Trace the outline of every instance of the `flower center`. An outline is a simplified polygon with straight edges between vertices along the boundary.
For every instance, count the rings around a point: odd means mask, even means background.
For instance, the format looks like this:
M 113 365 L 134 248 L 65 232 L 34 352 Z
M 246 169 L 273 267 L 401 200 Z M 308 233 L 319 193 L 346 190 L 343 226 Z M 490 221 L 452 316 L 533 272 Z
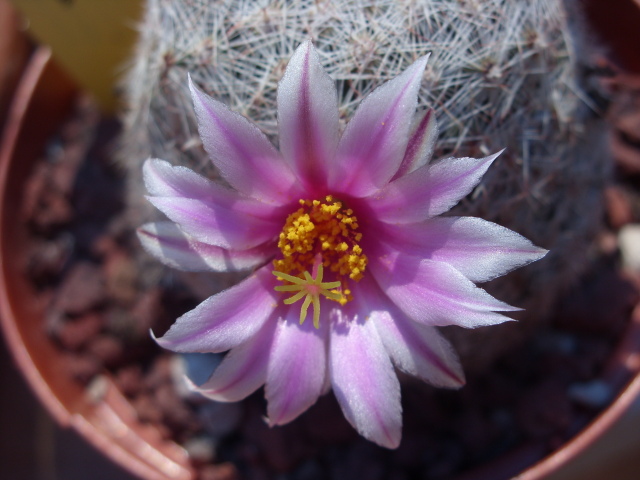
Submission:
M 283 257 L 274 260 L 274 275 L 286 283 L 275 288 L 279 291 L 298 292 L 284 302 L 290 304 L 305 298 L 301 309 L 300 323 L 304 323 L 308 307 L 312 302 L 314 307 L 314 325 L 319 328 L 320 295 L 344 305 L 353 298 L 348 285 L 350 281 L 359 281 L 363 276 L 367 263 L 367 258 L 359 244 L 363 235 L 358 230 L 357 219 L 352 210 L 344 207 L 341 201 L 334 200 L 332 196 L 327 196 L 322 200 L 300 200 L 300 208 L 288 216 L 279 238 L 278 245 Z M 329 271 L 333 281 L 323 283 L 324 269 Z

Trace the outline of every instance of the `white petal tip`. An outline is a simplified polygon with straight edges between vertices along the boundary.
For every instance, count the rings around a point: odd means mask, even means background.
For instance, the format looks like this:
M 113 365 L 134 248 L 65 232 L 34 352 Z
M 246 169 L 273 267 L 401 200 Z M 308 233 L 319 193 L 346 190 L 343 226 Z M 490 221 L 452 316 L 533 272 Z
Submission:
M 208 97 L 208 95 L 201 90 L 196 84 L 193 80 L 189 74 L 188 81 L 189 88 L 194 105 L 201 104 L 203 103 L 203 97 Z
M 387 449 L 394 450 L 398 448 L 401 442 L 402 437 L 399 434 L 396 439 L 395 437 L 392 438 L 376 439 L 369 439 L 372 441 L 382 447 Z
M 164 336 L 158 338 L 150 328 L 149 332 L 152 339 L 154 341 L 161 347 L 165 349 L 177 352 L 178 350 L 172 348 L 171 342 L 168 341 L 164 339 Z
M 183 382 L 184 380 L 186 386 L 189 391 L 197 393 L 201 393 L 201 392 L 198 386 L 185 374 L 183 376 Z
M 537 254 L 537 260 L 544 258 L 544 257 L 551 251 L 546 249 L 540 248 L 539 247 L 535 253 Z
M 161 346 L 160 340 L 154 333 L 152 329 L 149 329 L 149 333 L 151 338 L 158 344 Z
M 419 62 L 424 62 L 425 67 L 427 63 L 430 58 L 431 54 L 431 52 L 428 52 L 417 60 Z
M 488 162 L 490 164 L 502 154 L 506 149 L 507 148 L 504 148 L 499 151 L 493 154 L 484 157 L 484 160 Z

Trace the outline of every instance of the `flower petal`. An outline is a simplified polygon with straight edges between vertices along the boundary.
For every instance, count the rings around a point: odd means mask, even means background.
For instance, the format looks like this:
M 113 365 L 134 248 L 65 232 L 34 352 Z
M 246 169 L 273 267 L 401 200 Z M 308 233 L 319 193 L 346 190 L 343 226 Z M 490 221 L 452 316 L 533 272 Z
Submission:
M 412 321 L 404 316 L 394 315 L 394 319 L 388 314 L 375 315 L 376 327 L 390 356 L 397 368 L 404 372 L 419 378 L 438 387 L 447 388 L 459 388 L 465 384 L 464 373 L 458 357 L 450 343 L 439 332 L 436 327 L 425 326 Z
M 501 323 L 512 319 L 494 312 L 501 311 L 515 311 L 520 310 L 496 299 L 474 284 L 449 264 L 403 254 L 380 242 L 375 252 L 371 251 L 369 266 L 380 287 L 410 319 L 431 326 L 457 325 L 468 328 Z
M 290 422 L 316 402 L 324 385 L 327 361 L 326 356 L 327 329 L 326 322 L 322 322 L 319 329 L 315 328 L 312 321 L 308 319 L 300 326 L 299 321 L 299 308 L 289 308 L 285 317 L 278 321 L 268 366 L 265 393 L 268 404 L 268 416 L 270 425 L 281 425 Z
M 420 113 L 416 114 L 403 160 L 393 179 L 401 177 L 427 164 L 431 159 L 434 149 L 438 133 L 438 128 L 436 119 L 431 108 Z
M 277 319 L 275 313 L 258 332 L 244 343 L 234 348 L 228 353 L 209 379 L 202 386 L 192 388 L 193 390 L 213 400 L 224 402 L 233 402 L 242 400 L 262 386 L 266 382 L 268 360 L 273 339 L 273 334 Z
M 394 247 L 406 254 L 450 264 L 473 282 L 484 282 L 502 275 L 518 267 L 528 264 L 545 256 L 547 251 L 534 245 L 526 238 L 511 230 L 491 222 L 476 217 L 445 217 L 431 219 L 420 223 L 388 226 L 384 227 L 385 235 Z
M 198 122 L 198 128 L 205 149 L 225 180 L 237 190 L 247 195 L 268 203 L 283 204 L 300 197 L 295 176 L 281 158 L 279 153 L 260 130 L 240 114 L 233 112 L 225 105 L 215 100 L 198 89 L 189 76 L 189 84 Z
M 231 209 L 221 208 L 217 205 L 204 203 L 198 200 L 181 198 L 161 197 L 147 197 L 150 202 L 171 220 L 178 224 L 183 231 L 201 242 L 227 249 L 249 249 L 276 238 L 282 224 L 237 213 Z
M 185 271 L 233 271 L 249 269 L 264 263 L 276 253 L 272 245 L 262 245 L 251 249 L 238 251 L 230 250 L 200 242 L 181 231 L 174 222 L 155 222 L 146 224 L 139 228 L 137 233 L 141 243 L 147 252 L 170 267 Z
M 329 364 L 333 390 L 346 418 L 362 436 L 386 448 L 397 448 L 401 440 L 402 410 L 400 399 L 400 385 L 391 362 L 373 322 L 365 318 L 369 313 L 365 310 L 358 312 L 350 303 L 341 309 L 334 308 L 330 344 L 330 355 Z
M 146 162 L 143 169 L 145 184 L 151 195 L 148 199 L 152 204 L 180 226 L 185 232 L 201 242 L 229 249 L 248 249 L 275 238 L 286 215 L 281 207 L 269 205 L 240 195 L 213 182 L 184 167 L 175 167 L 163 160 L 151 159 Z
M 263 219 L 276 219 L 280 220 L 286 207 L 273 206 L 256 200 L 224 187 L 183 166 L 172 166 L 169 162 L 158 159 L 148 159 L 143 166 L 143 174 L 145 185 L 151 196 L 158 197 L 183 198 L 198 200 L 204 203 L 231 209 L 239 213 Z
M 464 158 L 457 158 L 445 159 L 433 164 L 426 165 L 408 174 L 393 181 L 374 195 L 366 199 L 369 205 L 375 212 L 379 220 L 394 224 L 419 222 L 447 211 L 461 199 L 471 192 L 494 160 L 502 151 L 482 159 Z
M 436 328 L 419 324 L 407 318 L 380 289 L 374 280 L 370 276 L 362 279 L 354 288 L 354 295 L 370 314 L 370 320 L 374 323 L 382 341 L 393 362 L 401 371 L 420 378 L 425 381 L 439 387 L 458 388 L 465 383 L 464 374 L 457 355 L 448 341 L 440 334 Z
M 181 316 L 161 338 L 155 339 L 160 346 L 176 352 L 224 352 L 244 342 L 255 334 L 271 315 L 277 305 L 274 288 L 277 279 L 271 274 L 272 266 L 264 266 L 238 284 L 207 299 L 194 309 Z
M 412 120 L 417 106 L 417 94 L 421 84 L 422 75 L 428 59 L 427 54 L 416 61 L 400 75 L 381 86 L 364 99 L 346 129 L 340 141 L 334 164 L 331 168 L 329 185 L 332 190 L 347 193 L 355 197 L 363 197 L 369 195 L 387 183 L 397 171 L 405 154 Z
M 334 157 L 339 133 L 337 91 L 333 80 L 325 71 L 320 63 L 318 54 L 310 39 L 299 46 L 291 58 L 284 75 L 278 86 L 277 99 L 280 148 L 284 158 L 306 186 L 307 190 L 326 187 L 328 162 Z

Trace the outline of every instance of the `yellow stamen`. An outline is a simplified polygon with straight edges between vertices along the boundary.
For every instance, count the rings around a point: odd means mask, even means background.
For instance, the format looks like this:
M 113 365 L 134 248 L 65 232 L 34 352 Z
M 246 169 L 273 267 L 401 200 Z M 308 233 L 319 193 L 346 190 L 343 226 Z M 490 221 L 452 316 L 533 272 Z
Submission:
M 276 291 L 297 291 L 299 292 L 284 301 L 285 304 L 292 304 L 305 297 L 300 314 L 300 325 L 304 322 L 306 318 L 309 305 L 313 302 L 313 321 L 315 328 L 319 328 L 320 302 L 319 296 L 321 295 L 334 300 L 338 300 L 339 296 L 330 290 L 341 286 L 341 281 L 327 282 L 322 282 L 323 278 L 323 267 L 320 263 L 317 268 L 317 274 L 315 280 L 308 271 L 304 271 L 304 275 L 305 279 L 291 276 L 282 272 L 276 271 L 271 272 L 279 279 L 293 281 L 294 285 L 283 285 L 274 287 Z
M 283 302 L 290 304 L 304 298 L 301 309 L 300 322 L 304 321 L 309 306 L 313 303 L 315 327 L 319 326 L 320 295 L 344 305 L 353 298 L 348 286 L 351 281 L 358 281 L 363 277 L 367 264 L 367 258 L 359 244 L 362 238 L 357 219 L 352 209 L 344 208 L 342 202 L 336 200 L 331 196 L 327 196 L 322 200 L 299 200 L 300 208 L 288 217 L 279 236 L 278 246 L 282 255 L 274 261 L 274 273 L 280 280 L 290 283 L 276 287 L 276 291 L 289 292 L 299 292 Z M 322 282 L 323 267 L 327 268 L 335 282 Z M 317 273 L 315 280 L 309 272 Z

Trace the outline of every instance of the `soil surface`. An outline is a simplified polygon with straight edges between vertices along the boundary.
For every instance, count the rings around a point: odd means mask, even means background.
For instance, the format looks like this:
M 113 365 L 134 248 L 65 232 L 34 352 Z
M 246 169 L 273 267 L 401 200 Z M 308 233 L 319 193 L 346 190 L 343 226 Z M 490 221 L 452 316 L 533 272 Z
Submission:
M 408 377 L 401 376 L 404 426 L 402 445 L 392 452 L 361 439 L 345 420 L 332 393 L 327 395 L 298 419 L 285 427 L 269 428 L 262 418 L 266 410 L 262 390 L 236 405 L 208 402 L 186 391 L 181 374 L 207 364 L 211 369 L 221 357 L 201 355 L 181 356 L 160 349 L 149 337 L 149 328 L 160 334 L 181 314 L 199 304 L 198 296 L 177 276 L 167 275 L 150 288 L 140 267 L 143 256 L 129 221 L 130 212 L 124 205 L 124 179 L 112 160 L 112 147 L 120 127 L 114 119 L 101 118 L 94 104 L 81 98 L 74 115 L 62 126 L 34 171 L 25 190 L 23 215 L 32 232 L 33 242 L 27 274 L 40 294 L 53 296 L 43 325 L 68 362 L 68 373 L 85 385 L 94 377 L 108 370 L 137 411 L 140 421 L 155 425 L 165 437 L 174 439 L 188 450 L 201 480 L 262 479 L 442 479 L 463 478 L 473 470 L 494 462 L 503 462 L 505 479 L 564 444 L 611 402 L 626 378 L 611 379 L 607 360 L 620 339 L 638 301 L 639 282 L 621 271 L 615 232 L 628 223 L 640 221 L 640 86 L 612 80 L 611 90 L 629 99 L 614 105 L 614 151 L 619 161 L 618 179 L 607 191 L 609 227 L 602 232 L 601 255 L 581 284 L 573 287 L 556 310 L 557 316 L 523 345 L 516 346 L 486 371 L 470 374 L 467 385 L 459 391 L 438 390 Z

